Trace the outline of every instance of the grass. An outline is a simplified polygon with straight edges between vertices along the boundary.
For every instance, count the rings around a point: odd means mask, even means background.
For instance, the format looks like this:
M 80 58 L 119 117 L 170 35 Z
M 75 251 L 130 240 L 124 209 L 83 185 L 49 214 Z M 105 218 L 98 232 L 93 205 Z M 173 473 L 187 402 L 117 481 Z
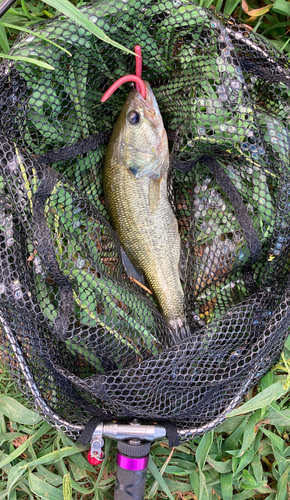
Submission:
M 287 392 L 290 374 L 290 342 L 288 338 L 280 361 L 248 394 L 245 403 L 212 433 L 191 440 L 172 450 L 168 448 L 166 442 L 155 442 L 152 447 L 146 486 L 146 499 L 203 500 L 239 500 L 252 499 L 285 500 L 290 497 L 288 478 L 290 470 L 290 396 Z M 25 396 L 20 393 L 5 366 L 1 366 L 0 381 L 0 467 L 2 471 L 0 486 L 0 499 L 16 500 L 21 498 L 29 500 L 44 498 L 71 500 L 112 499 L 115 477 L 116 443 L 106 439 L 105 448 L 106 458 L 101 467 L 93 468 L 86 460 L 87 448 L 80 446 L 42 420 L 31 408 Z M 195 3 L 235 17 L 270 41 L 278 50 L 288 55 L 290 48 L 288 32 L 289 28 L 290 4 L 284 0 L 256 2 L 236 0 L 200 0 Z M 52 6 L 39 1 L 17 2 L 0 21 L 0 49 L 5 58 L 13 45 L 20 30 L 32 29 L 33 25 L 60 13 Z M 71 1 L 75 5 L 80 6 L 87 2 Z
M 289 336 L 279 363 L 247 394 L 246 402 L 232 413 L 216 430 L 182 444 L 171 450 L 166 442 L 156 441 L 151 447 L 149 467 L 146 483 L 146 499 L 195 500 L 241 500 L 252 499 L 285 500 L 289 498 L 290 486 L 287 480 L 290 469 L 290 395 L 288 391 L 290 375 L 290 340 Z M 18 389 L 6 367 L 2 365 L 0 376 L 0 468 L 2 472 L 0 483 L 0 498 L 36 500 L 43 498 L 71 500 L 86 500 L 113 499 L 115 474 L 116 443 L 106 438 L 105 449 L 106 458 L 101 466 L 93 467 L 87 462 L 86 457 L 89 447 L 79 445 L 41 419 Z
M 246 0 L 192 0 L 192 2 L 204 7 L 209 8 L 238 19 L 251 29 L 259 33 L 266 39 L 270 41 L 275 48 L 286 55 L 290 52 L 289 35 L 289 30 L 290 4 L 285 0 L 264 0 L 260 1 Z M 72 19 L 74 15 L 80 24 L 84 22 L 89 30 L 93 30 L 94 34 L 102 39 L 103 35 L 102 31 L 76 14 L 69 5 L 80 7 L 89 2 L 86 0 L 57 0 L 51 0 L 46 3 L 41 1 L 29 0 L 31 1 L 18 0 L 8 12 L 4 16 L 1 20 L 0 29 L 0 57 L 5 57 L 16 39 L 20 31 L 25 31 L 25 29 L 31 29 L 35 24 L 49 19 L 64 12 Z M 123 47 L 124 50 L 129 51 L 127 47 Z M 112 44 L 117 45 L 112 41 Z

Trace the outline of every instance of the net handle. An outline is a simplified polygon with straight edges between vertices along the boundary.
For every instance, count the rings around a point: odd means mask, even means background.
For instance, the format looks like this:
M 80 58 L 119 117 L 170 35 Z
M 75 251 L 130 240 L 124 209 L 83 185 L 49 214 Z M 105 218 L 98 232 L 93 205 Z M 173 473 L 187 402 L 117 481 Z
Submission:
M 5 0 L 1 2 L 0 7 L 0 18 L 12 7 L 15 2 L 16 4 L 15 0 Z

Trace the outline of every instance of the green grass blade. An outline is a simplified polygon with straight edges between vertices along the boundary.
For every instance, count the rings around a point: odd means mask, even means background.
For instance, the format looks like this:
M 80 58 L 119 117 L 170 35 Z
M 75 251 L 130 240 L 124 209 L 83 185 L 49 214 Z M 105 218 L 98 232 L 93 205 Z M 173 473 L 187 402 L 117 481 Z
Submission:
M 150 500 L 154 498 L 158 488 L 158 483 L 156 479 L 155 481 L 149 492 L 147 496 L 148 500 Z M 161 477 L 163 475 L 168 464 L 172 456 L 174 449 L 175 448 L 173 448 L 164 463 L 160 470 Z
M 274 3 L 273 7 L 273 11 L 279 14 L 286 16 L 290 16 L 290 3 L 284 0 L 276 0 Z
M 188 483 L 183 482 L 167 478 L 165 478 L 166 485 L 167 485 L 169 490 L 173 493 L 186 493 L 184 492 L 190 493 L 191 489 Z M 204 487 L 203 490 L 202 497 L 199 497 L 198 500 L 211 500 L 209 497 L 208 492 L 205 481 L 205 476 L 201 473 L 202 475 L 202 479 Z M 164 497 L 156 496 L 155 495 L 154 500 L 158 499 L 158 500 L 162 498 L 164 499 Z M 184 498 L 188 499 L 187 495 L 186 497 L 179 497 L 179 500 L 180 500 Z M 189 496 L 190 500 L 193 498 Z M 178 498 L 178 496 L 174 498 Z
M 204 5 L 202 5 L 206 8 L 209 8 L 210 6 L 215 0 L 205 0 Z
M 67 50 L 51 40 L 36 32 L 27 28 L 21 27 L 17 25 L 12 24 L 3 22 L 0 22 L 0 27 L 1 25 L 0 32 L 0 42 L 1 40 L 1 28 L 4 27 L 13 29 L 34 35 L 36 37 L 42 39 L 47 42 L 53 45 L 67 53 L 67 54 L 71 56 L 71 53 Z M 8 51 L 9 49 L 9 44 L 8 46 Z
M 32 17 L 25 4 L 25 0 L 21 0 L 21 5 L 23 13 L 25 14 L 28 19 L 31 19 Z
M 262 464 L 258 455 L 256 453 L 253 458 L 251 464 L 254 474 L 255 478 L 257 482 L 261 482 L 263 479 L 264 472 L 263 469 Z
M 283 451 L 284 444 L 284 440 L 269 430 L 261 426 L 260 428 L 263 433 L 269 438 L 272 444 L 272 445 L 276 446 L 278 450 L 282 453 Z
M 109 38 L 101 29 L 96 26 L 83 14 L 67 0 L 49 0 L 45 3 L 61 11 L 65 15 L 78 24 L 82 26 L 98 38 L 105 42 L 110 44 L 123 51 L 131 54 L 135 56 L 135 53 L 118 43 Z
M 289 22 L 280 22 L 282 23 L 277 23 L 270 26 L 261 33 L 262 36 L 265 36 L 266 34 L 267 33 L 271 31 L 271 30 L 275 30 L 277 28 L 289 26 Z
M 29 473 L 29 485 L 33 493 L 43 499 L 56 500 L 62 500 L 64 499 L 63 495 L 62 490 L 52 486 L 50 484 L 43 480 L 38 478 L 35 474 Z
M 74 490 L 83 495 L 91 495 L 95 490 L 97 495 L 99 490 L 94 486 L 94 487 L 89 489 L 86 487 L 80 486 L 80 484 L 71 479 L 71 483 Z M 99 498 L 99 496 L 97 496 L 93 498 Z
M 172 496 L 170 491 L 164 479 L 161 475 L 153 460 L 151 456 L 149 456 L 148 468 L 151 473 L 154 477 L 155 479 L 158 483 L 160 487 L 168 496 L 168 497 L 170 500 L 174 500 L 173 496 Z
M 222 446 L 222 451 L 225 455 L 227 452 L 227 450 L 231 450 L 235 448 L 237 446 L 238 442 L 244 431 L 248 421 L 248 417 L 245 417 L 244 419 L 238 427 L 232 432 L 230 434 L 224 442 Z
M 36 469 L 37 469 L 38 478 L 43 479 L 53 486 L 59 486 L 63 484 L 63 478 L 60 476 L 52 472 L 40 464 Z
M 24 57 L 20 56 L 14 56 L 1 53 L 0 54 L 0 58 L 14 60 L 14 61 L 25 62 L 29 63 L 34 64 L 37 66 L 47 69 L 54 70 L 55 68 L 48 64 L 35 58 Z
M 196 453 L 196 458 L 200 471 L 202 471 L 210 448 L 212 444 L 213 440 L 213 432 L 206 432 L 208 433 L 204 434 L 197 448 Z
M 251 417 L 248 422 L 245 428 L 243 439 L 242 447 L 240 451 L 240 456 L 242 456 L 245 452 L 251 445 L 255 439 L 256 435 L 256 425 L 261 419 L 261 411 L 257 410 Z
M 5 30 L 3 26 L 2 27 L 0 22 L 0 46 L 3 52 L 3 53 L 8 54 L 10 49 L 7 37 Z
M 33 425 L 39 423 L 42 419 L 42 417 L 32 410 L 28 409 L 17 401 L 9 396 L 4 395 L 0 397 L 0 411 L 9 418 L 15 422 L 27 425 Z
M 62 449 L 58 450 L 56 450 L 41 457 L 31 462 L 26 463 L 30 467 L 32 467 L 38 465 L 42 465 L 46 464 L 55 463 L 59 460 L 66 457 L 76 454 L 83 450 L 83 447 L 80 446 L 80 449 L 73 447 L 66 447 Z
M 21 460 L 14 466 L 10 469 L 8 476 L 7 488 L 9 492 L 13 491 L 13 488 L 15 488 L 17 484 L 23 480 L 23 476 L 26 477 L 28 473 L 26 469 L 23 468 L 23 464 Z
M 282 380 L 272 385 L 238 408 L 227 415 L 227 417 L 231 417 L 239 415 L 253 411 L 257 409 L 265 407 L 269 405 L 287 392 L 288 388 L 283 385 Z
M 220 12 L 222 7 L 223 1 L 224 0 L 218 0 L 216 5 L 216 9 L 219 13 Z
M 103 461 L 102 460 L 102 465 L 99 472 L 96 484 L 96 486 L 100 483 L 108 458 L 111 445 L 111 440 L 110 438 L 106 438 L 105 441 L 105 446 L 104 451 L 105 457 Z
M 42 437 L 45 433 L 49 431 L 51 427 L 48 423 L 44 422 L 43 424 L 38 431 L 29 438 L 20 446 L 15 450 L 8 456 L 5 457 L 0 463 L 0 469 L 4 467 L 5 465 L 9 464 L 15 459 L 19 456 L 27 449 L 29 445 L 35 442 Z
M 289 37 L 281 48 L 282 49 L 280 49 L 282 53 L 286 48 L 290 40 Z
M 239 4 L 240 2 L 240 0 L 226 0 L 226 2 L 223 10 L 224 14 L 228 15 L 232 15 L 232 14 L 235 10 Z
M 236 462 L 237 467 L 235 471 L 234 472 L 233 476 L 236 478 L 242 470 L 246 468 L 252 460 L 255 453 L 253 449 L 251 448 L 247 450 L 242 457 L 235 458 Z
M 218 472 L 222 474 L 225 474 L 231 471 L 232 467 L 232 465 L 231 460 L 221 461 L 217 461 L 213 459 L 209 454 L 206 459 L 207 462 Z
M 222 473 L 220 477 L 222 496 L 223 500 L 232 500 L 233 488 L 232 479 L 232 475 L 229 471 L 229 473 L 223 474 Z
M 270 406 L 269 410 L 267 412 L 264 416 L 264 418 L 268 420 L 271 425 L 278 426 L 290 426 L 290 410 L 284 410 L 280 411 L 278 406 L 274 403 L 273 402 Z
M 199 474 L 195 471 L 194 471 L 190 474 L 189 478 L 194 492 L 197 498 L 197 500 L 209 500 L 208 490 L 207 490 L 206 486 L 206 482 L 204 474 L 200 471 Z
M 289 465 L 280 478 L 277 485 L 277 493 L 276 500 L 286 500 L 287 490 L 287 480 L 290 470 L 290 465 Z
M 8 489 L 6 489 L 2 492 L 1 492 L 0 496 L 0 500 L 4 500 L 5 499 L 7 500 L 9 493 Z

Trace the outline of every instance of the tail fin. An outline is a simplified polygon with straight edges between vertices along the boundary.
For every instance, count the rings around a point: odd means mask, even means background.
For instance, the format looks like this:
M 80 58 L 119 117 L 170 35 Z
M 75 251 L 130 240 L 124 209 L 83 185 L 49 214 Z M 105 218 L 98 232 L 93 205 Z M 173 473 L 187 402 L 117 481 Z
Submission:
M 186 318 L 179 318 L 181 319 L 173 320 L 169 321 L 168 325 L 171 331 L 174 340 L 176 344 L 185 340 L 189 337 L 191 336 L 191 331 L 187 321 Z

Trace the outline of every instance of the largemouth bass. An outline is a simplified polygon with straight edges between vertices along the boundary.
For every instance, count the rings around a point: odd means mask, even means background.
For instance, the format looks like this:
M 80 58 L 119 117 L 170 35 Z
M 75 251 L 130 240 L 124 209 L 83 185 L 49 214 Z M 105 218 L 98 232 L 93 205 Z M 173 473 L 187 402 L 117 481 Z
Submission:
M 168 199 L 167 190 L 167 178 L 169 162 L 168 140 L 156 99 L 148 83 L 144 82 L 146 86 L 146 101 L 135 88 L 129 93 L 112 133 L 106 153 L 103 177 L 105 198 L 111 222 L 119 237 L 123 249 L 137 270 L 142 271 L 157 301 L 160 310 L 173 334 L 175 342 L 186 336 L 188 331 L 184 311 L 184 295 L 179 276 L 179 265 L 181 245 L 177 221 Z

